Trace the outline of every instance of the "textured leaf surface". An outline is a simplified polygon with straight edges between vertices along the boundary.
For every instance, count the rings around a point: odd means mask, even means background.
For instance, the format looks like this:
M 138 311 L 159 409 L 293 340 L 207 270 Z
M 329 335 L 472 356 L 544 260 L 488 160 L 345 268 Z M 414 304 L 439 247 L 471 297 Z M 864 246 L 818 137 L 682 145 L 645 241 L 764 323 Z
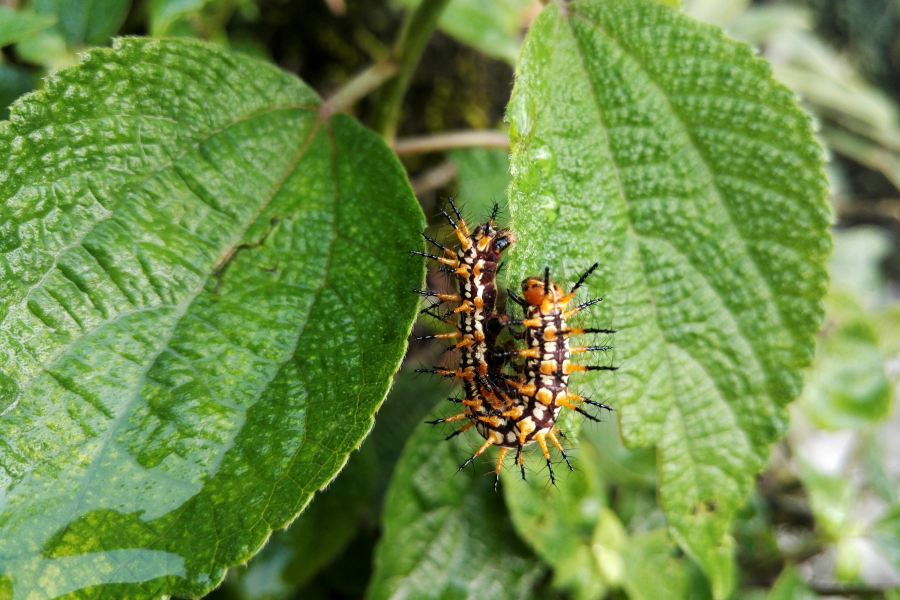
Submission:
M 318 571 L 333 560 L 359 528 L 361 519 L 376 523 L 387 486 L 405 443 L 415 428 L 435 404 L 446 397 L 447 390 L 440 379 L 422 377 L 410 368 L 400 370 L 390 392 L 377 413 L 375 425 L 359 450 L 353 453 L 347 465 L 325 491 L 315 496 L 312 503 L 286 530 L 275 533 L 261 552 L 251 559 L 246 569 L 238 569 L 228 575 L 227 584 L 236 595 L 247 600 L 277 600 L 290 597 Z
M 493 492 L 493 479 L 472 468 L 456 473 L 457 468 L 465 458 L 462 451 L 455 451 L 455 444 L 440 442 L 433 427 L 422 423 L 411 437 L 399 462 L 385 501 L 383 512 L 383 536 L 377 549 L 374 574 L 366 597 L 370 600 L 413 598 L 424 600 L 446 598 L 480 600 L 528 599 L 532 597 L 532 590 L 541 571 L 539 564 L 516 537 L 500 495 Z
M 550 264 L 559 280 L 570 282 L 596 259 L 603 265 L 590 282 L 592 295 L 606 298 L 594 319 L 621 330 L 614 338 L 617 374 L 580 379 L 585 390 L 608 395 L 619 416 L 624 439 L 629 446 L 657 446 L 660 499 L 678 543 L 704 567 L 718 598 L 731 590 L 731 542 L 727 535 L 730 518 L 745 498 L 772 442 L 785 431 L 785 406 L 800 390 L 800 369 L 810 361 L 827 278 L 823 263 L 830 249 L 822 150 L 813 137 L 808 116 L 797 107 L 794 95 L 771 79 L 769 65 L 754 57 L 750 47 L 725 38 L 717 28 L 698 23 L 658 4 L 636 0 L 581 0 L 561 8 L 549 5 L 528 32 L 508 113 L 512 143 L 510 209 L 520 240 L 513 250 L 509 280 L 513 282 Z
M 63 71 L 14 107 L 11 122 L 0 124 L 3 172 L 0 253 L 0 571 L 17 598 L 49 598 L 82 589 L 85 597 L 133 598 L 200 595 L 218 583 L 225 570 L 255 554 L 273 528 L 284 527 L 337 471 L 368 430 L 402 355 L 417 302 L 407 290 L 421 282 L 421 267 L 403 254 L 415 246 L 424 221 L 399 164 L 380 140 L 347 116 L 321 119 L 316 95 L 300 81 L 272 66 L 199 43 L 120 40 L 114 50 L 91 50 L 78 67 Z

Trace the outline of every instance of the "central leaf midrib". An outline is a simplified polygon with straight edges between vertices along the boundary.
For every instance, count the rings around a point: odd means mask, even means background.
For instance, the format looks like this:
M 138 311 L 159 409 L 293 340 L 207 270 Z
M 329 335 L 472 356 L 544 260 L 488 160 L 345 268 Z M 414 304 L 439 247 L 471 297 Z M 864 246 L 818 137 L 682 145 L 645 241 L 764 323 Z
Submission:
M 54 256 L 53 262 L 39 280 L 31 285 L 18 303 L 3 304 L 7 309 L 6 317 L 13 308 L 21 307 L 27 303 L 33 291 L 41 286 L 50 275 L 57 268 L 59 259 L 69 251 L 82 243 L 87 236 L 99 225 L 108 220 L 138 192 L 146 185 L 147 181 L 160 172 L 172 166 L 188 153 L 196 149 L 213 137 L 247 121 L 278 112 L 295 110 L 312 111 L 319 109 L 314 105 L 285 105 L 249 113 L 217 129 L 203 132 L 202 136 L 195 137 L 191 143 L 184 146 L 181 152 L 166 162 L 161 163 L 144 175 L 129 174 L 136 177 L 133 186 L 118 203 L 105 217 L 92 223 L 90 227 L 86 228 L 82 235 L 73 239 L 69 244 L 62 246 Z M 87 182 L 93 174 L 104 172 L 106 170 L 87 170 L 70 174 L 52 181 L 44 180 L 23 185 L 2 201 L 5 202 L 25 189 L 58 184 L 83 176 Z M 111 115 L 134 119 L 141 118 L 158 118 L 170 121 L 184 127 L 187 131 L 191 132 L 190 128 L 179 121 L 153 115 Z M 72 123 L 81 123 L 99 119 L 99 116 L 86 119 L 80 119 Z M 6 316 L 0 319 L 0 327 L 5 326 Z M 91 194 L 100 206 L 102 206 L 91 189 Z M 315 123 L 321 123 L 321 117 Z

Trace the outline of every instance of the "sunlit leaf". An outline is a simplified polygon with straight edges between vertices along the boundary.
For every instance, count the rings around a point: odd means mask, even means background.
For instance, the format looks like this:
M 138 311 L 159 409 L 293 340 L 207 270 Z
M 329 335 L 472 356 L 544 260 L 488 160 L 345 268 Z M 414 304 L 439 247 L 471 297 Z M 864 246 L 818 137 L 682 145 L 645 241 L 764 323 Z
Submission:
M 417 302 L 408 288 L 421 285 L 422 267 L 403 253 L 418 246 L 423 219 L 399 163 L 382 141 L 345 115 L 323 118 L 316 95 L 303 82 L 271 65 L 195 42 L 134 40 L 119 40 L 113 50 L 90 50 L 80 65 L 48 79 L 44 90 L 15 105 L 11 121 L 0 125 L 3 173 L 0 185 L 0 452 L 0 572 L 11 583 L 15 599 L 52 597 L 88 588 L 90 598 L 198 596 L 216 586 L 228 567 L 247 561 L 275 529 L 287 525 L 342 466 L 369 428 L 402 356 Z

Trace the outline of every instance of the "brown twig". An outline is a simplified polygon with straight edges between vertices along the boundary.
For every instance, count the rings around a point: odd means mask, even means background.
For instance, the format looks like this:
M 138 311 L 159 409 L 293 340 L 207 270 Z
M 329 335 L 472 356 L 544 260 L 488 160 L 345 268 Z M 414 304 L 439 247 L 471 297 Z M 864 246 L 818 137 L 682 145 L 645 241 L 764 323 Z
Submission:
M 394 150 L 399 155 L 404 155 L 443 151 L 451 149 L 476 147 L 505 149 L 509 148 L 509 140 L 506 133 L 493 130 L 472 130 L 466 131 L 450 132 L 426 136 L 406 138 L 398 140 L 394 143 Z
M 457 168 L 454 162 L 448 160 L 425 172 L 411 181 L 411 185 L 416 196 L 420 196 L 424 194 L 444 186 L 456 177 L 457 173 Z

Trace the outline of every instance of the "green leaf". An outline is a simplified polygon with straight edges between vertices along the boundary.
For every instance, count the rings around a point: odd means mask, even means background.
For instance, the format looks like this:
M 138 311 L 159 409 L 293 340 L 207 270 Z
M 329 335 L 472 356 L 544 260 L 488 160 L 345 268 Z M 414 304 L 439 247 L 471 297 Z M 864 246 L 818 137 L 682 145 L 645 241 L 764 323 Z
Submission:
M 808 586 L 803 580 L 792 565 L 787 565 L 778 578 L 772 587 L 768 596 L 768 600 L 814 600 L 818 597 Z
M 733 587 L 731 517 L 753 487 L 753 477 L 765 464 L 769 444 L 785 432 L 785 405 L 800 392 L 800 369 L 810 362 L 827 279 L 824 263 L 830 248 L 822 147 L 814 140 L 808 115 L 798 108 L 794 95 L 771 78 L 770 67 L 747 46 L 725 38 L 717 27 L 700 24 L 669 8 L 638 0 L 578 0 L 567 5 L 549 5 L 530 28 L 522 53 L 508 115 L 512 143 L 510 203 L 513 227 L 520 236 L 510 260 L 510 285 L 551 265 L 555 280 L 568 284 L 597 259 L 602 265 L 589 282 L 592 295 L 604 297 L 603 307 L 588 318 L 617 329 L 613 359 L 620 371 L 575 380 L 574 387 L 596 388 L 610 394 L 627 446 L 656 446 L 659 454 L 659 495 L 676 541 L 705 569 L 717 598 L 727 597 Z
M 492 0 L 488 2 L 481 0 L 454 0 L 446 8 L 439 22 L 439 27 L 448 34 L 463 43 L 471 46 L 489 56 L 515 64 L 522 42 L 522 31 L 527 24 L 525 15 L 534 8 L 535 0 Z M 409 8 L 417 6 L 422 0 L 398 0 Z
M 629 539 L 622 552 L 625 565 L 625 577 L 624 586 L 631 600 L 685 600 L 708 597 L 709 593 L 705 586 L 696 584 L 692 573 L 697 570 L 686 558 L 675 558 L 671 543 L 664 529 L 659 529 L 636 534 Z
M 229 575 L 226 586 L 238 592 L 240 597 L 247 600 L 280 600 L 291 597 L 297 589 L 308 581 L 323 567 L 329 564 L 346 546 L 358 529 L 360 520 L 365 513 L 374 489 L 377 459 L 372 444 L 364 444 L 352 456 L 338 477 L 323 491 L 317 494 L 301 515 L 285 530 L 274 533 L 261 552 L 251 559 L 246 568 L 239 568 Z
M 423 377 L 408 368 L 400 371 L 390 392 L 379 410 L 374 427 L 359 450 L 354 452 L 348 464 L 332 484 L 314 498 L 311 505 L 284 531 L 276 532 L 261 552 L 251 559 L 246 569 L 237 569 L 229 574 L 226 585 L 245 600 L 289 598 L 320 569 L 332 561 L 337 553 L 344 548 L 358 528 L 360 518 L 367 516 L 373 519 L 380 513 L 382 499 L 396 463 L 410 434 L 436 403 L 446 397 L 446 389 L 440 379 Z
M 532 597 L 532 589 L 541 573 L 541 567 L 515 535 L 500 496 L 492 490 L 493 477 L 484 476 L 481 471 L 469 468 L 457 473 L 458 466 L 464 459 L 453 443 L 446 443 L 432 426 L 421 424 L 411 437 L 398 465 L 386 498 L 383 513 L 383 536 L 376 550 L 375 571 L 366 598 L 370 600 L 405 597 L 423 600 L 431 599 L 470 598 L 481 600 L 527 599 Z
M 800 464 L 800 473 L 803 484 L 809 498 L 809 502 L 817 523 L 828 540 L 837 541 L 847 534 L 851 523 L 851 509 L 855 494 L 853 486 L 842 476 L 822 473 L 807 464 Z
M 52 597 L 91 586 L 93 598 L 198 596 L 216 586 L 229 566 L 247 561 L 275 529 L 285 527 L 344 464 L 367 431 L 400 361 L 417 303 L 407 289 L 422 284 L 422 265 L 406 259 L 406 250 L 419 247 L 424 220 L 397 159 L 378 137 L 344 115 L 323 119 L 314 93 L 299 80 L 273 66 L 201 43 L 130 38 L 85 54 L 81 65 L 49 78 L 44 90 L 15 104 L 11 121 L 0 125 L 2 164 L 0 231 L 0 437 L 0 571 L 13 581 L 15 598 Z
M 0 63 L 0 119 L 4 120 L 9 118 L 9 106 L 22 95 L 35 89 L 35 78 L 27 69 L 14 65 Z
M 76 2 L 69 0 L 30 0 L 30 7 L 36 13 L 55 16 L 58 20 L 56 28 L 65 38 L 70 47 L 106 44 L 110 37 L 114 36 L 125 19 L 131 6 L 131 0 L 95 0 Z
M 468 214 L 480 215 L 489 214 L 494 202 L 502 203 L 511 180 L 509 169 L 509 155 L 507 151 L 476 148 L 455 150 L 448 153 L 449 157 L 457 167 L 458 193 L 457 201 L 463 204 Z
M 54 24 L 56 20 L 55 16 L 37 14 L 27 11 L 17 11 L 0 5 L 0 47 L 6 46 L 28 38 L 42 30 Z
M 567 591 L 574 600 L 600 599 L 607 590 L 608 571 L 615 562 L 621 563 L 618 547 L 596 544 L 593 536 L 601 527 L 601 517 L 618 522 L 614 514 L 603 507 L 608 504 L 603 480 L 599 472 L 600 460 L 591 444 L 583 442 L 570 453 L 577 466 L 576 471 L 560 473 L 558 487 L 548 486 L 543 468 L 534 470 L 526 482 L 522 482 L 518 468 L 502 472 L 504 497 L 517 532 L 545 562 L 554 568 L 553 587 Z M 531 465 L 538 465 L 537 460 L 530 460 Z
M 871 537 L 875 541 L 884 557 L 888 559 L 894 567 L 900 569 L 900 505 L 895 504 L 871 527 Z
M 802 404 L 807 415 L 818 427 L 833 429 L 857 427 L 870 423 L 877 423 L 889 415 L 893 400 L 893 388 L 884 368 L 885 357 L 877 346 L 877 335 L 871 317 L 860 310 L 856 314 L 846 315 L 841 320 L 829 319 L 832 329 L 820 342 L 816 358 L 808 374 L 808 381 L 803 393 Z

